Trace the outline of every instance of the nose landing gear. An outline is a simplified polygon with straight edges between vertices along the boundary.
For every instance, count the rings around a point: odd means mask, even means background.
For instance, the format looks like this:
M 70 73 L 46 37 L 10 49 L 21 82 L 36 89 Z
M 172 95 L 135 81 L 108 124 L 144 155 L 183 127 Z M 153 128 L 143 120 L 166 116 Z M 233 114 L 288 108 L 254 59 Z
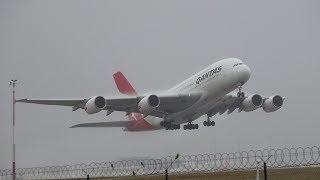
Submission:
M 245 93 L 243 92 L 242 91 L 242 86 L 239 86 L 237 96 L 240 98 L 244 98 L 245 97 Z

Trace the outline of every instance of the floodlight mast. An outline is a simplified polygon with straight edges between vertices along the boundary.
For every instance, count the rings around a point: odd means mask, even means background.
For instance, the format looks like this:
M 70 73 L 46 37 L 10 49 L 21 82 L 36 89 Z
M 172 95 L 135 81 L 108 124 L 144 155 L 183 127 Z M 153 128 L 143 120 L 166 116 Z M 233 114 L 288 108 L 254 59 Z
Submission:
M 17 80 L 11 80 L 9 84 L 11 87 L 12 85 L 12 104 L 13 108 L 12 115 L 12 179 L 15 180 L 16 180 L 16 170 L 15 153 L 15 101 L 16 103 L 15 94 L 15 88 Z

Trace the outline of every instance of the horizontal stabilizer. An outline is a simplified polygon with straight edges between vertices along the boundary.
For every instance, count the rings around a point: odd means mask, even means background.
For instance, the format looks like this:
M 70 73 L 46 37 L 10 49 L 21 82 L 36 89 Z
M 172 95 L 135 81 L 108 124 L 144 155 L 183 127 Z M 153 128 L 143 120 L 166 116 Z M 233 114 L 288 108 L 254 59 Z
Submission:
M 114 122 L 110 121 L 112 122 L 102 122 L 92 123 L 88 123 L 78 124 L 70 127 L 70 128 L 87 127 L 125 127 L 129 126 L 131 122 L 129 121 L 112 121 Z

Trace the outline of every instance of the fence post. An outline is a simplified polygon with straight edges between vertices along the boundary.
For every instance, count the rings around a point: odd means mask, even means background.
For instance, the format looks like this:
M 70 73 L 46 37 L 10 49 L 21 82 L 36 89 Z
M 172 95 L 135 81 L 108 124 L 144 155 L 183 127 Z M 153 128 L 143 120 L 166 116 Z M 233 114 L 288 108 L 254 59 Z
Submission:
M 165 179 L 168 180 L 168 169 L 166 169 L 165 172 Z
M 266 162 L 262 163 L 264 164 L 264 180 L 267 180 L 267 163 Z
M 260 171 L 259 173 L 260 167 L 259 168 L 260 164 L 258 160 L 257 162 L 257 166 L 256 175 L 256 180 L 260 180 L 260 173 L 259 175 Z

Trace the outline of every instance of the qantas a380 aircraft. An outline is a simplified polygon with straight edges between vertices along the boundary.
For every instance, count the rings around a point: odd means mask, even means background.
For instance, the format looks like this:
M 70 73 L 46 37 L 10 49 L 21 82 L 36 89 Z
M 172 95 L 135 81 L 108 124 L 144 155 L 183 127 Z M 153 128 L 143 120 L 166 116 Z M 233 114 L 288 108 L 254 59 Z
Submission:
M 115 111 L 120 111 L 125 112 L 128 117 L 128 121 L 115 121 L 79 124 L 71 127 L 73 128 L 82 127 L 121 127 L 126 131 L 144 131 L 162 129 L 171 130 L 180 129 L 180 125 L 183 124 L 183 130 L 189 130 L 198 129 L 198 124 L 192 124 L 193 121 L 204 115 L 207 115 L 207 120 L 203 122 L 204 126 L 215 126 L 215 122 L 209 119 L 219 112 L 220 115 L 226 112 L 229 114 L 238 109 L 239 112 L 243 111 L 248 112 L 261 108 L 266 112 L 273 112 L 281 108 L 284 102 L 284 98 L 278 95 L 274 95 L 269 97 L 263 97 L 257 94 L 250 95 L 246 95 L 241 91 L 241 87 L 250 79 L 250 68 L 237 58 L 229 58 L 217 62 L 213 64 L 179 84 L 168 90 L 157 93 L 142 95 L 138 95 L 134 89 L 121 72 L 118 72 L 113 75 L 115 82 L 119 90 L 124 96 L 111 98 L 100 96 L 95 96 L 90 98 L 78 99 L 51 100 L 37 99 L 25 99 L 17 100 L 17 102 L 64 106 L 71 106 L 73 111 L 79 109 L 83 109 L 89 114 L 93 114 L 105 110 L 108 116 Z M 238 88 L 238 92 L 234 91 Z

